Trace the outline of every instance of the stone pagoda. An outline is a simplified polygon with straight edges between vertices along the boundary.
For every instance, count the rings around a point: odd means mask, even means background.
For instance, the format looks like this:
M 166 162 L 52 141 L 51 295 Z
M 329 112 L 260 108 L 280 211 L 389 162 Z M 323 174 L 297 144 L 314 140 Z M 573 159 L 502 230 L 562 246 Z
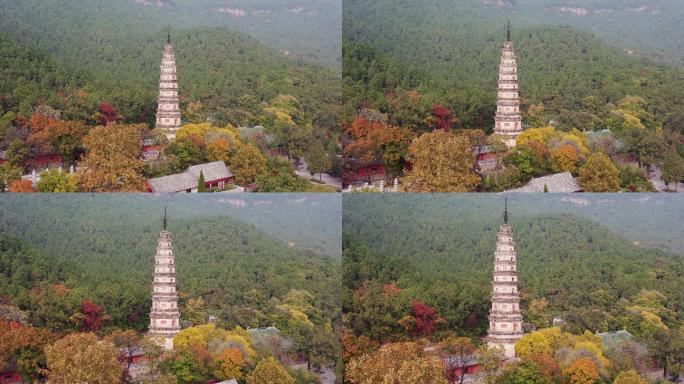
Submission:
M 173 350 L 173 338 L 180 330 L 180 313 L 178 307 L 178 295 L 176 287 L 176 282 L 175 259 L 173 254 L 172 239 L 171 235 L 167 228 L 166 207 L 164 217 L 156 251 L 152 301 L 152 309 L 150 313 L 149 337 L 157 340 L 166 350 Z
M 181 128 L 181 115 L 179 107 L 179 90 L 174 50 L 169 33 L 164 49 L 162 61 L 159 87 L 158 106 L 156 116 L 156 127 L 164 131 L 169 140 L 175 139 L 176 132 Z
M 505 142 L 508 147 L 515 147 L 517 137 L 522 131 L 522 119 L 520 111 L 520 102 L 516 59 L 510 35 L 510 23 L 509 21 L 506 33 L 506 38 L 502 50 L 497 91 L 497 109 L 495 117 L 495 121 L 494 134 L 502 136 Z
M 508 221 L 507 201 L 506 199 L 504 215 L 504 224 L 500 227 L 497 238 L 493 274 L 492 305 L 490 310 L 488 335 L 485 340 L 489 346 L 500 345 L 505 349 L 505 358 L 515 358 L 515 344 L 523 336 L 522 317 L 520 307 L 520 299 L 518 289 L 517 256 L 512 235 L 512 229 Z

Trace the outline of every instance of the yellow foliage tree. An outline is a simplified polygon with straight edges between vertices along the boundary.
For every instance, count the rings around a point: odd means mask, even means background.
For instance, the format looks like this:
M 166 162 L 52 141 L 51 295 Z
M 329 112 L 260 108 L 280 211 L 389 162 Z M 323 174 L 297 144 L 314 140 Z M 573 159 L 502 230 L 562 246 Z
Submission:
M 56 384 L 90 383 L 95 384 L 109 384 L 119 382 L 124 368 L 123 364 L 117 358 L 117 349 L 110 341 L 99 341 L 94 334 L 71 334 L 45 348 L 47 367 L 45 371 L 49 383 Z
M 552 355 L 555 350 L 573 344 L 573 335 L 562 331 L 559 327 L 551 327 L 532 332 L 525 335 L 517 342 L 515 347 L 517 355 L 522 358 L 531 357 L 541 355 Z
M 421 135 L 410 144 L 408 158 L 412 165 L 412 169 L 403 179 L 403 185 L 408 192 L 466 192 L 473 191 L 480 182 L 479 176 L 474 172 L 475 156 L 468 137 L 461 135 L 455 135 L 441 130 Z
M 230 379 L 242 380 L 244 375 L 243 370 L 246 365 L 246 362 L 242 351 L 237 348 L 228 348 L 216 356 L 214 363 L 215 366 L 214 373 L 216 377 L 223 380 Z
M 416 383 L 425 384 L 447 384 L 444 374 L 444 365 L 441 359 L 423 355 L 423 348 L 418 344 L 409 342 L 389 343 L 382 346 L 379 350 L 353 359 L 348 363 L 345 376 L 348 381 L 353 384 L 372 384 L 376 383 L 391 384 Z
M 236 140 L 236 134 L 237 132 L 233 126 L 229 125 L 223 128 L 216 127 L 209 123 L 202 123 L 198 124 L 187 124 L 180 128 L 176 135 L 176 139 L 179 140 L 192 136 L 199 137 L 206 141 L 220 137 L 227 138 L 231 140 Z
M 230 163 L 231 145 L 229 140 L 221 137 L 208 143 L 207 146 L 207 156 L 209 161 L 222 161 L 227 164 Z
M 255 182 L 256 178 L 267 173 L 267 160 L 259 150 L 259 149 L 251 144 L 242 144 L 244 145 L 239 145 L 234 155 L 230 159 L 230 166 L 235 178 L 236 183 L 243 186 Z
M 593 384 L 597 382 L 599 378 L 599 372 L 597 367 L 593 360 L 589 358 L 578 358 L 569 366 L 563 370 L 563 375 L 566 376 L 571 384 Z
M 259 362 L 254 370 L 247 376 L 247 384 L 271 384 L 275 383 L 284 384 L 295 384 L 295 379 L 291 377 L 285 368 L 273 357 L 270 357 Z
M 210 348 L 210 343 L 215 344 L 218 352 L 234 347 L 242 351 L 246 358 L 253 359 L 256 354 L 251 345 L 251 339 L 249 333 L 240 327 L 237 327 L 231 331 L 218 328 L 213 324 L 206 324 L 182 329 L 174 338 L 174 346 L 179 350 L 188 350 L 197 345 L 206 348 Z
M 148 185 L 142 173 L 144 165 L 140 157 L 141 149 L 142 132 L 146 127 L 142 125 L 124 125 L 111 123 L 106 126 L 101 126 L 91 129 L 83 141 L 86 150 L 86 154 L 81 161 L 77 177 L 79 190 L 85 192 L 124 192 L 145 191 Z
M 569 132 L 561 132 L 559 142 L 563 144 L 571 144 L 575 146 L 578 150 L 578 155 L 583 156 L 583 157 L 589 155 L 590 151 L 589 146 L 589 140 L 586 134 L 574 128 Z
M 587 161 L 585 165 L 580 168 L 578 181 L 583 190 L 587 192 L 618 192 L 620 189 L 620 172 L 613 163 L 608 156 L 601 152 L 591 156 Z
M 532 332 L 521 337 L 515 345 L 516 355 L 522 358 L 532 357 L 538 355 L 551 355 L 553 351 L 550 340 L 541 332 Z
M 572 145 L 567 144 L 553 150 L 551 154 L 552 166 L 552 170 L 555 172 L 568 172 L 575 173 L 577 170 L 577 163 L 579 162 L 579 158 L 576 147 Z
M 618 375 L 613 382 L 613 384 L 648 384 L 647 380 L 640 376 L 636 370 L 631 370 L 627 371 L 624 371 L 619 374 Z
M 543 144 L 548 145 L 551 140 L 560 138 L 561 136 L 555 129 L 554 127 L 548 126 L 541 128 L 534 128 L 528 129 L 522 132 L 516 139 L 516 144 L 521 147 L 526 146 L 533 142 L 538 142 Z
M 208 343 L 211 339 L 220 337 L 221 330 L 217 329 L 214 324 L 203 324 L 205 325 L 200 325 L 183 329 L 179 333 L 174 336 L 174 345 L 177 349 L 182 350 L 193 346 L 194 345 L 200 345 L 206 347 Z

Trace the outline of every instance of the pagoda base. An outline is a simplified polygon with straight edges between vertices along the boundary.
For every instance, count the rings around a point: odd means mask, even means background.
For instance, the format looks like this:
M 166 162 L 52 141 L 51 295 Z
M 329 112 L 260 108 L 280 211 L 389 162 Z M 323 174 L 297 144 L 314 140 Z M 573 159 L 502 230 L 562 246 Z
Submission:
M 512 341 L 507 341 L 494 339 L 489 337 L 485 338 L 485 340 L 489 348 L 497 346 L 503 347 L 504 351 L 504 355 L 506 359 L 512 359 L 516 357 L 515 346 L 516 343 Z
M 168 335 L 162 335 L 158 334 L 148 333 L 148 337 L 165 350 L 168 351 L 173 351 L 174 349 L 174 345 L 173 336 L 169 337 Z

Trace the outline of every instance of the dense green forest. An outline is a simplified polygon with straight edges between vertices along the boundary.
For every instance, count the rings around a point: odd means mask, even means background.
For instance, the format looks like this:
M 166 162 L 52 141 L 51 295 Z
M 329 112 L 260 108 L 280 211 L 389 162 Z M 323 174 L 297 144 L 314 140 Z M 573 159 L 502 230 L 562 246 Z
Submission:
M 497 232 L 502 220 L 502 201 L 484 196 L 410 194 L 389 198 L 372 194 L 345 195 L 343 217 L 345 237 L 343 243 L 343 324 L 350 333 L 383 342 L 411 339 L 400 319 L 411 313 L 416 300 L 436 309 L 434 317 L 445 320 L 436 327 L 437 340 L 452 332 L 460 336 L 481 337 L 487 332 L 492 262 Z M 632 238 L 618 235 L 600 223 L 603 219 L 593 221 L 581 218 L 576 209 L 566 208 L 562 214 L 553 212 L 547 199 L 538 205 L 534 197 L 516 195 L 509 205 L 516 246 L 524 320 L 537 327 L 548 327 L 555 316 L 564 318 L 563 330 L 576 334 L 626 329 L 652 347 L 645 311 L 655 311 L 658 324 L 676 331 L 682 326 L 683 302 L 681 287 L 684 282 L 684 261 L 681 256 L 657 249 L 634 245 Z M 621 220 L 652 222 L 670 212 L 667 204 L 653 204 L 647 209 L 638 209 L 622 215 Z M 606 203 L 607 198 L 594 195 L 589 197 L 593 204 Z M 598 208 L 597 216 L 608 211 Z M 387 299 L 392 291 L 392 300 Z
M 21 41 L 25 47 L 10 46 L 2 55 L 9 63 L 8 74 L 20 74 L 13 87 L 3 84 L 3 91 L 14 95 L 3 109 L 2 114 L 10 111 L 28 115 L 36 104 L 51 100 L 50 106 L 61 111 L 64 119 L 83 119 L 95 113 L 101 102 L 111 103 L 128 122 L 152 122 L 156 110 L 157 82 L 162 49 L 169 27 L 175 45 L 179 71 L 182 106 L 187 121 L 203 122 L 208 118 L 220 125 L 228 123 L 239 126 L 263 123 L 263 106 L 281 94 L 292 95 L 300 102 L 302 113 L 320 131 L 333 135 L 337 131 L 335 117 L 339 100 L 338 75 L 333 71 L 288 58 L 245 34 L 219 27 L 174 25 L 154 9 L 127 3 L 103 1 L 85 3 L 67 0 L 55 2 L 5 2 L 0 5 L 0 31 L 12 39 Z M 32 52 L 32 68 L 21 66 L 24 62 L 14 59 L 14 51 L 34 51 L 34 47 L 53 54 L 55 58 Z M 66 79 L 84 77 L 88 73 L 87 78 L 75 83 Z M 64 79 L 58 82 L 44 81 L 49 77 Z M 57 94 L 50 97 L 44 95 L 50 90 Z M 55 59 L 65 64 L 54 64 Z
M 212 360 L 220 358 L 208 342 L 226 332 L 239 335 L 244 342 L 245 361 L 241 361 L 238 372 L 257 367 L 254 350 L 264 341 L 254 337 L 247 338 L 241 329 L 276 326 L 284 339 L 268 339 L 270 349 L 258 351 L 259 360 L 274 355 L 282 363 L 304 358 L 314 367 L 333 367 L 338 359 L 336 331 L 340 314 L 339 290 L 340 208 L 339 199 L 333 195 L 281 196 L 252 195 L 238 198 L 127 195 L 81 194 L 77 196 L 7 196 L 0 204 L 0 307 L 3 321 L 15 320 L 28 327 L 44 330 L 60 337 L 70 333 L 92 331 L 103 337 L 115 337 L 117 329 L 142 331 L 147 329 L 155 251 L 164 203 L 168 206 L 177 270 L 181 316 L 187 336 L 202 332 Z M 189 358 L 188 364 L 200 364 L 201 370 L 181 376 L 182 369 L 174 366 L 164 368 L 186 384 L 223 376 L 209 371 L 213 366 L 195 355 L 188 356 L 180 343 L 175 359 Z M 0 359 L 23 358 L 8 346 L 4 346 Z M 30 377 L 41 376 L 34 370 L 22 365 L 22 373 Z M 270 215 L 278 216 L 281 228 L 287 221 L 289 229 L 276 228 L 276 221 L 265 219 Z M 297 383 L 309 383 L 313 378 L 299 372 Z M 209 315 L 216 316 L 215 329 L 205 326 Z M 315 234 L 299 235 L 313 225 L 319 229 Z M 12 327 L 0 330 L 10 338 Z M 84 322 L 93 320 L 97 326 L 89 328 Z M 260 228 L 250 222 L 261 222 Z

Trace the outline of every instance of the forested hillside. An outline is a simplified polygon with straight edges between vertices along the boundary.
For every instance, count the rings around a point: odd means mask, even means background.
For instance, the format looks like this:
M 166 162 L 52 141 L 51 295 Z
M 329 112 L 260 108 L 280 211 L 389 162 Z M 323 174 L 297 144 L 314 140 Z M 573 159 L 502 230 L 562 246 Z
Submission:
M 179 68 L 181 96 L 186 119 L 190 121 L 205 121 L 208 117 L 219 124 L 248 125 L 262 123 L 263 105 L 281 94 L 289 94 L 297 98 L 306 117 L 320 129 L 334 132 L 339 88 L 335 84 L 339 77 L 334 72 L 288 58 L 272 49 L 267 48 L 251 37 L 225 28 L 177 25 L 156 10 L 126 1 L 106 1 L 86 2 L 62 0 L 51 2 L 0 2 L 0 30 L 10 38 L 21 40 L 28 50 L 35 46 L 51 53 L 74 70 L 91 72 L 90 83 L 70 84 L 73 88 L 47 82 L 41 83 L 41 94 L 20 82 L 13 91 L 20 100 L 2 110 L 28 114 L 32 106 L 45 99 L 42 94 L 50 90 L 61 96 L 61 103 L 51 106 L 60 110 L 63 103 L 77 104 L 79 108 L 66 110 L 63 118 L 74 119 L 94 114 L 102 101 L 115 106 L 127 122 L 152 122 L 154 117 L 161 54 L 167 31 L 171 32 Z M 32 63 L 34 67 L 43 67 L 42 77 L 60 69 L 48 66 L 38 57 Z M 3 50 L 3 57 L 14 58 L 13 50 Z M 69 72 L 63 77 L 61 69 L 59 78 L 74 77 Z M 24 78 L 29 82 L 36 76 Z M 23 108 L 17 108 L 17 103 L 22 103 Z
M 341 0 L 243 0 L 226 2 L 222 0 L 190 0 L 160 1 L 135 0 L 143 6 L 153 7 L 171 22 L 192 25 L 226 26 L 246 33 L 290 56 L 301 58 L 335 68 L 339 68 L 341 61 Z M 119 2 L 119 6 L 127 6 L 131 1 Z
M 133 0 L 91 1 L 60 0 L 48 2 L 32 1 L 22 2 L 4 1 L 0 2 L 2 16 L 15 18 L 25 23 L 42 22 L 54 15 L 66 19 L 57 23 L 66 28 L 74 19 L 79 26 L 90 26 L 120 18 L 120 22 L 125 23 L 131 19 L 144 21 L 151 26 L 157 28 L 172 26 L 183 28 L 206 27 L 225 27 L 246 33 L 285 55 L 339 69 L 341 53 L 340 44 L 341 0 L 268 0 L 248 1 L 196 0 Z
M 345 179 L 350 185 L 368 182 L 369 171 L 375 178 L 398 179 L 402 190 L 413 192 L 496 192 L 523 187 L 533 178 L 568 171 L 578 178 L 581 189 L 587 192 L 647 192 L 655 190 L 645 171 L 651 165 L 664 170 L 662 179 L 667 186 L 684 176 L 684 113 L 684 73 L 682 69 L 661 64 L 642 55 L 631 54 L 589 28 L 539 15 L 540 10 L 552 12 L 562 2 L 542 3 L 535 1 L 431 1 L 352 1 L 345 3 L 343 23 L 343 120 L 349 143 L 345 148 Z M 513 21 L 511 39 L 515 49 L 523 130 L 516 148 L 507 148 L 493 133 L 501 50 L 508 14 Z M 628 19 L 636 26 L 623 37 L 627 40 L 650 22 L 615 16 L 621 25 Z M 604 183 L 593 183 L 590 175 L 603 168 L 612 175 Z M 649 15 L 674 28 L 676 22 L 668 15 Z M 479 161 L 455 154 L 469 152 L 468 147 Z M 673 14 L 680 12 L 681 5 L 661 4 L 673 8 Z M 490 153 L 480 153 L 485 143 Z M 592 10 L 601 6 L 591 2 Z M 560 165 L 559 158 L 570 160 Z M 441 161 L 449 168 L 436 166 Z M 605 7 L 618 6 L 612 1 Z
M 361 287 L 375 293 L 384 284 L 394 284 L 401 290 L 392 313 L 400 318 L 403 313 L 410 312 L 411 300 L 419 300 L 438 309 L 436 315 L 447 320 L 438 330 L 455 332 L 460 335 L 481 336 L 486 332 L 493 256 L 497 231 L 502 221 L 500 207 L 496 211 L 493 200 L 488 204 L 476 197 L 435 195 L 394 196 L 390 199 L 375 196 L 359 195 L 346 198 L 344 210 L 344 285 L 343 312 L 349 314 L 345 321 L 352 331 L 380 340 L 396 340 L 406 336 L 399 324 L 383 326 L 384 322 L 373 320 L 378 308 L 371 297 L 359 299 Z M 638 335 L 642 332 L 627 308 L 646 291 L 659 291 L 662 321 L 673 330 L 681 326 L 684 274 L 684 260 L 679 256 L 655 249 L 635 246 L 632 240 L 614 234 L 601 225 L 570 214 L 529 213 L 533 199 L 511 201 L 509 206 L 518 255 L 523 310 L 527 321 L 540 326 L 548 326 L 553 316 L 565 318 L 567 329 L 573 332 L 614 330 L 625 328 Z M 651 221 L 668 210 L 664 205 L 647 217 L 642 210 L 632 219 Z M 368 324 L 376 324 L 377 328 L 367 330 Z
M 8 195 L 0 201 L 0 212 L 2 216 L 0 227 L 3 231 L 19 235 L 42 248 L 55 250 L 68 255 L 71 244 L 68 234 L 76 229 L 88 232 L 106 233 L 111 223 L 121 223 L 121 228 L 134 227 L 140 232 L 157 229 L 164 205 L 168 206 L 172 222 L 178 220 L 196 221 L 208 218 L 230 218 L 256 227 L 285 244 L 301 251 L 312 250 L 324 257 L 339 259 L 341 239 L 340 229 L 341 201 L 338 196 L 323 194 L 296 195 L 298 194 L 226 196 L 215 195 L 207 196 L 123 194 L 114 196 L 91 194 L 81 194 L 77 196 L 23 195 Z M 111 237 L 105 241 L 117 241 Z M 282 225 L 285 219 L 288 225 Z
M 400 19 L 390 25 L 359 20 L 346 28 L 345 38 L 350 39 L 345 45 L 344 69 L 345 120 L 350 121 L 360 107 L 372 107 L 389 114 L 390 121 L 411 118 L 419 122 L 429 116 L 433 105 L 443 105 L 452 110 L 460 127 L 492 130 L 494 117 L 500 49 L 504 36 L 500 28 L 484 25 L 419 23 L 414 19 Z M 514 29 L 512 35 L 516 51 L 524 110 L 535 104 L 542 104 L 541 125 L 555 119 L 562 129 L 598 130 L 612 127 L 606 120 L 613 108 L 626 96 L 644 97 L 651 113 L 655 114 L 657 124 L 681 131 L 683 71 L 628 56 L 591 35 L 571 28 L 546 26 Z M 421 96 L 415 106 L 402 106 L 387 99 L 388 93 L 401 94 L 413 89 Z M 380 61 L 373 65 L 365 65 L 373 59 Z M 533 127 L 536 122 L 529 119 L 525 122 Z
M 3 322 L 14 317 L 24 325 L 48 330 L 58 335 L 87 330 L 109 336 L 116 328 L 140 331 L 147 329 L 155 250 L 161 226 L 162 200 L 152 197 L 113 195 L 80 195 L 80 198 L 16 200 L 12 197 L 3 199 L 0 223 L 0 292 Z M 332 366 L 337 358 L 335 330 L 339 312 L 339 260 L 307 250 L 294 242 L 301 240 L 290 236 L 290 244 L 238 219 L 231 218 L 226 209 L 212 214 L 200 213 L 209 209 L 186 198 L 169 203 L 169 229 L 173 237 L 183 327 L 204 325 L 209 315 L 217 316 L 216 326 L 224 330 L 276 326 L 287 340 L 275 354 L 280 360 L 286 355 L 293 359 L 307 358 L 314 366 Z M 306 227 L 296 202 L 266 198 L 247 200 L 233 200 L 233 204 L 256 207 L 252 217 L 257 218 L 267 214 L 265 210 L 259 212 L 258 205 L 273 203 L 269 210 L 296 230 Z M 324 209 L 320 220 L 309 209 L 310 215 L 321 228 L 319 247 L 330 246 L 329 236 L 335 231 L 339 240 L 339 217 L 331 219 L 332 212 Z M 84 312 L 97 318 L 96 328 L 86 328 L 81 317 Z M 195 373 L 201 377 L 221 377 L 218 373 Z M 92 305 L 101 309 L 91 313 L 82 308 Z M 249 351 L 249 366 L 253 367 L 254 352 Z M 255 349 L 258 340 L 247 339 Z M 38 374 L 29 370 L 30 378 Z

